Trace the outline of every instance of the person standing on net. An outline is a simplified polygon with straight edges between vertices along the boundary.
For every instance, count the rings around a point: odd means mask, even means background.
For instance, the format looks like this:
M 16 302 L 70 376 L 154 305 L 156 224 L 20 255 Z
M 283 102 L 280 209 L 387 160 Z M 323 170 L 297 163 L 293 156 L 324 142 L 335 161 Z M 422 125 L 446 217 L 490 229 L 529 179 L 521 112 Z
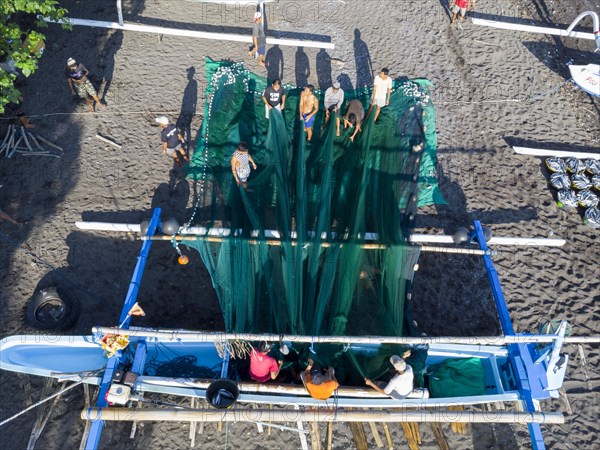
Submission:
M 264 62 L 264 58 L 266 51 L 266 36 L 264 30 L 263 21 L 261 12 L 256 11 L 254 15 L 253 25 L 252 30 L 253 44 L 252 49 L 248 52 L 249 56 L 254 57 L 258 54 L 258 62 L 259 66 L 265 66 Z
M 245 142 L 241 142 L 231 158 L 231 169 L 237 185 L 245 189 L 247 188 L 247 181 L 251 172 L 250 164 L 255 171 L 257 168 L 255 162 L 249 154 L 247 146 Z
M 340 87 L 340 83 L 336 81 L 325 91 L 324 100 L 324 104 L 326 111 L 326 122 L 327 124 L 332 111 L 335 116 L 337 131 L 336 135 L 339 137 L 341 133 L 340 130 L 340 111 L 344 101 L 344 91 Z
M 262 98 L 265 105 L 265 115 L 268 120 L 270 110 L 274 108 L 280 111 L 284 109 L 286 97 L 286 93 L 281 85 L 281 81 L 279 79 L 275 79 L 270 86 L 266 88 L 263 94 Z
M 350 127 L 354 127 L 354 132 L 350 137 L 350 141 L 353 142 L 358 132 L 362 131 L 361 125 L 364 118 L 364 109 L 362 103 L 357 99 L 353 99 L 349 101 L 346 114 L 343 118 L 344 122 L 344 129 Z
M 107 108 L 100 100 L 94 87 L 88 78 L 89 71 L 87 69 L 83 64 L 77 62 L 73 58 L 69 58 L 67 62 L 67 68 L 65 71 L 65 75 L 67 79 L 71 92 L 73 96 L 77 95 L 84 100 L 90 108 L 91 112 L 95 112 L 94 107 L 90 97 L 98 104 L 102 106 L 102 108 Z
M 308 85 L 302 92 L 300 97 L 299 108 L 300 118 L 304 123 L 304 129 L 307 134 L 307 139 L 310 143 L 312 136 L 312 130 L 315 118 L 319 105 L 318 100 L 314 94 L 314 85 Z
M 167 155 L 173 158 L 178 165 L 182 166 L 183 164 L 178 157 L 181 156 L 184 161 L 188 161 L 185 151 L 182 146 L 184 141 L 176 126 L 176 125 L 169 123 L 167 116 L 162 116 L 155 119 L 162 129 L 161 134 L 162 148 L 163 154 Z
M 392 80 L 389 76 L 389 68 L 383 68 L 379 74 L 375 77 L 372 96 L 371 109 L 375 106 L 376 107 L 374 119 L 375 123 L 380 112 L 381 108 L 389 105 L 390 98 L 392 87 Z

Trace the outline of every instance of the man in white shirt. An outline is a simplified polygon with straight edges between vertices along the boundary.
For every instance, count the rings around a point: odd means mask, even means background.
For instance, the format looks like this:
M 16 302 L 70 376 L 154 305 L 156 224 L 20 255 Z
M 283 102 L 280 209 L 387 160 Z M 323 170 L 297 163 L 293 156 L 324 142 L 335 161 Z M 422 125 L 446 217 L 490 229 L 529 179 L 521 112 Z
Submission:
M 342 105 L 344 101 L 344 91 L 340 87 L 340 83 L 336 81 L 325 91 L 324 100 L 324 104 L 326 112 L 326 123 L 328 123 L 329 117 L 331 112 L 334 112 L 336 120 L 336 128 L 337 132 L 336 134 L 339 138 L 340 134 L 340 112 Z
M 379 74 L 375 78 L 372 96 L 371 109 L 375 104 L 376 108 L 374 119 L 374 123 L 377 119 L 381 108 L 389 105 L 390 96 L 392 88 L 392 79 L 388 75 L 390 70 L 384 67 Z
M 389 362 L 393 365 L 396 372 L 395 376 L 387 384 L 383 382 L 376 383 L 365 377 L 365 383 L 373 388 L 380 393 L 399 400 L 406 398 L 413 390 L 414 374 L 411 366 L 406 364 L 405 360 L 397 355 L 392 355 Z M 411 354 L 407 352 L 409 356 Z

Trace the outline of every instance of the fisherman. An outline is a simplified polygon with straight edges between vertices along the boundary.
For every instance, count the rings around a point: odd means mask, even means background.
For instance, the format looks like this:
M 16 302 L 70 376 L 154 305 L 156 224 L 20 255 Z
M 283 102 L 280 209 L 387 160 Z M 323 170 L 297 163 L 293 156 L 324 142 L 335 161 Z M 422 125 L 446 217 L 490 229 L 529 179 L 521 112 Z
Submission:
M 231 157 L 231 169 L 237 185 L 245 189 L 247 188 L 247 181 L 251 171 L 250 163 L 255 171 L 257 167 L 254 161 L 248 152 L 247 146 L 245 142 L 241 142 Z
M 390 362 L 394 368 L 395 374 L 393 378 L 387 384 L 384 382 L 378 382 L 376 383 L 367 378 L 365 378 L 366 385 L 370 386 L 380 393 L 399 400 L 406 398 L 413 390 L 414 373 L 411 366 L 405 363 L 405 359 L 393 354 L 390 358 Z M 406 358 L 411 355 L 409 350 L 402 355 Z
M 389 76 L 389 69 L 383 68 L 377 76 L 375 77 L 373 89 L 371 106 L 368 112 L 370 112 L 374 105 L 376 108 L 374 119 L 375 123 L 380 112 L 381 108 L 389 105 L 392 86 L 392 80 Z
M 347 110 L 346 114 L 343 118 L 344 124 L 344 129 L 351 127 L 355 128 L 353 133 L 350 137 L 350 139 L 353 143 L 355 137 L 358 132 L 362 131 L 361 125 L 365 114 L 363 106 L 359 99 L 353 99 L 349 101 Z
M 309 358 L 308 361 L 308 365 L 305 370 L 301 375 L 302 380 L 311 397 L 320 400 L 327 400 L 339 386 L 339 384 L 334 375 L 334 369 L 330 367 L 324 372 L 319 368 L 314 366 L 314 361 Z
M 262 17 L 262 13 L 257 10 L 254 15 L 252 31 L 253 45 L 250 51 L 248 52 L 249 56 L 254 57 L 258 54 L 258 62 L 259 66 L 265 66 L 264 62 L 264 58 L 266 51 L 266 35 L 265 35 Z
M 280 111 L 284 109 L 286 97 L 286 93 L 281 84 L 281 79 L 275 79 L 270 86 L 266 88 L 263 94 L 262 98 L 265 105 L 265 115 L 268 120 L 269 116 L 269 111 L 274 108 Z
M 170 124 L 169 119 L 165 116 L 161 116 L 155 119 L 162 129 L 161 134 L 162 149 L 163 153 L 173 158 L 178 165 L 183 165 L 179 158 L 180 155 L 184 161 L 188 161 L 185 151 L 182 146 L 184 140 L 174 124 Z
M 268 355 L 268 353 L 271 347 L 267 342 L 262 342 L 259 349 L 253 348 L 250 354 L 250 367 L 249 369 L 250 377 L 254 380 L 261 383 L 276 379 L 279 373 L 283 361 L 278 361 L 274 358 Z
M 92 112 L 94 112 L 94 106 L 90 98 L 91 97 L 98 104 L 106 109 L 106 105 L 102 103 L 98 96 L 96 91 L 88 78 L 89 71 L 87 69 L 84 65 L 80 63 L 78 64 L 75 59 L 69 58 L 67 62 L 67 68 L 64 72 L 73 96 L 77 93 L 80 98 L 84 99 Z
M 340 111 L 344 101 L 344 91 L 340 87 L 340 83 L 336 81 L 325 91 L 324 98 L 324 104 L 326 112 L 326 122 L 327 124 L 329 119 L 331 111 L 335 113 L 337 131 L 336 136 L 340 136 Z
M 318 111 L 319 105 L 318 100 L 314 94 L 314 85 L 307 85 L 301 93 L 299 105 L 300 118 L 304 123 L 304 129 L 307 134 L 307 139 L 310 143 L 312 136 L 312 129 L 316 114 Z

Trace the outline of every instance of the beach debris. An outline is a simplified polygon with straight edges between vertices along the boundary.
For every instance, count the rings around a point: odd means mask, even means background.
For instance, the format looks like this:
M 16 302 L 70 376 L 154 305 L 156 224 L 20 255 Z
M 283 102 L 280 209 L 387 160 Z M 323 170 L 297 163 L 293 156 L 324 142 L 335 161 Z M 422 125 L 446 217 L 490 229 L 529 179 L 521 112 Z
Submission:
M 576 158 L 571 157 L 566 159 L 565 164 L 568 172 L 573 173 L 583 173 L 586 167 L 584 162 Z
M 19 127 L 15 125 L 9 125 L 7 132 L 0 145 L 0 157 L 12 158 L 16 153 L 29 156 L 48 156 L 58 158 L 61 156 L 44 147 L 47 146 L 62 151 L 62 148 L 54 144 L 39 136 L 27 131 L 24 127 Z M 40 142 L 44 143 L 45 146 L 41 145 Z
M 101 134 L 96 134 L 96 138 L 104 142 L 114 146 L 121 150 L 122 146 L 122 145 L 114 141 L 113 138 L 109 137 L 102 136 Z
M 597 207 L 593 207 L 587 209 L 584 215 L 584 224 L 596 229 L 600 227 L 600 211 Z
M 591 178 L 592 185 L 596 190 L 600 190 L 600 175 L 596 175 Z
M 591 181 L 590 181 L 586 175 L 582 174 L 574 174 L 571 178 L 572 186 L 578 190 L 582 190 L 589 189 L 592 185 Z
M 579 205 L 586 208 L 596 207 L 600 201 L 597 195 L 591 192 L 591 191 L 587 189 L 579 192 L 577 195 Z
M 556 157 L 551 157 L 546 159 L 546 165 L 547 167 L 551 172 L 566 173 L 567 169 L 565 162 L 562 158 Z
M 569 189 L 563 189 L 558 191 L 557 196 L 558 199 L 557 204 L 559 208 L 564 209 L 572 209 L 577 208 L 578 202 L 577 196 L 573 190 Z
M 571 186 L 571 181 L 569 177 L 566 173 L 556 172 L 551 175 L 550 180 L 551 185 L 558 190 L 567 189 Z

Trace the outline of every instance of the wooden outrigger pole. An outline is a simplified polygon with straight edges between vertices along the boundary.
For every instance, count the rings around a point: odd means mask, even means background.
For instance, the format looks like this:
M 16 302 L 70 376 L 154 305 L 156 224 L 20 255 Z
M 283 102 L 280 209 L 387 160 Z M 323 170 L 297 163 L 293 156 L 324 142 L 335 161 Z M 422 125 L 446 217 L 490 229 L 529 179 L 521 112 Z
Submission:
M 390 410 L 352 410 L 332 408 L 304 409 L 260 409 L 234 408 L 226 410 L 206 409 L 202 410 L 146 408 L 140 409 L 113 407 L 109 408 L 94 408 L 84 409 L 81 413 L 82 420 L 123 421 L 161 421 L 186 422 L 290 422 L 294 421 L 309 422 L 364 422 L 368 423 L 387 422 L 459 423 L 495 423 L 564 424 L 563 413 L 525 412 L 490 412 L 435 410 L 398 411 Z

